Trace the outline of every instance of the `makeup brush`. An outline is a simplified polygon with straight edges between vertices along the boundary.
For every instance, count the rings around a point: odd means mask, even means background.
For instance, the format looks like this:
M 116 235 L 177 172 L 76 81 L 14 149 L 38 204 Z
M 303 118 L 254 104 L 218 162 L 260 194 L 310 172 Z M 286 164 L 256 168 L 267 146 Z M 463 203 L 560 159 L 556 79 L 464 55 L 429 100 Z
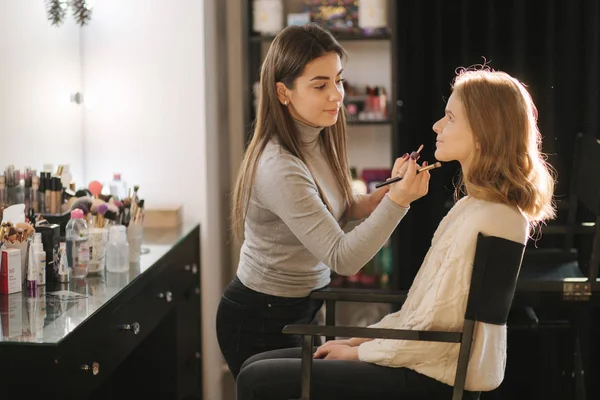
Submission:
M 20 222 L 15 225 L 18 229 L 22 229 L 23 231 L 23 240 L 25 240 L 34 235 L 35 231 L 35 229 L 30 223 L 24 222 Z
M 138 195 L 139 185 L 134 185 L 134 190 L 131 199 L 131 207 L 129 217 L 130 222 L 135 216 L 137 212 L 139 198 Z
M 76 199 L 71 206 L 70 210 L 78 209 L 76 208 L 82 209 L 82 210 L 86 216 L 90 211 L 92 204 L 92 198 L 87 196 L 83 197 L 81 197 Z
M 399 176 L 388 180 L 384 182 L 379 183 L 374 187 L 378 188 L 397 182 L 403 179 L 403 176 Z M 440 163 L 439 161 L 435 163 L 418 169 L 417 172 L 418 173 L 431 170 L 442 166 L 441 161 Z
M 119 216 L 116 222 L 119 224 L 123 224 L 124 215 L 125 211 L 125 207 L 124 202 L 115 199 L 113 204 L 117 207 L 119 212 L 118 213 Z
M 103 186 L 101 182 L 97 181 L 93 181 L 89 183 L 88 188 L 88 189 L 94 197 L 99 198 L 97 197 L 101 194 Z
M 115 204 L 107 203 L 106 202 L 108 209 L 107 207 L 108 212 L 114 213 L 118 218 L 119 213 L 119 209 L 118 208 Z
M 81 197 L 90 196 L 92 195 L 90 191 L 86 189 L 80 189 L 75 192 L 75 197 Z
M 136 223 L 142 223 L 143 219 L 144 199 L 140 199 L 138 206 L 136 210 L 136 214 L 133 217 L 133 222 Z
M 90 212 L 93 214 L 97 213 L 97 209 L 99 205 L 104 204 L 108 204 L 102 200 L 98 198 L 93 198 L 92 201 L 92 203 L 90 207 Z
M 96 226 L 100 228 L 103 228 L 105 223 L 105 215 L 108 210 L 108 204 L 104 203 L 97 206 L 97 215 Z
M 415 152 L 414 150 L 409 156 L 409 157 L 413 157 L 416 161 L 417 160 L 420 158 L 420 152 L 423 148 L 424 147 L 422 143 Z M 405 173 L 408 168 L 408 163 L 403 164 L 398 172 L 398 176 L 404 176 Z
M 107 203 L 109 203 L 113 197 L 113 196 L 109 194 L 110 195 L 99 194 L 97 197 Z
M 415 156 L 417 160 L 420 158 L 420 152 L 423 148 L 424 147 L 422 143 L 417 150 L 416 152 L 413 152 L 409 155 L 411 156 Z
M 105 218 L 110 220 L 112 221 L 116 221 L 118 217 L 117 213 L 114 212 L 107 208 L 107 210 L 104 215 Z

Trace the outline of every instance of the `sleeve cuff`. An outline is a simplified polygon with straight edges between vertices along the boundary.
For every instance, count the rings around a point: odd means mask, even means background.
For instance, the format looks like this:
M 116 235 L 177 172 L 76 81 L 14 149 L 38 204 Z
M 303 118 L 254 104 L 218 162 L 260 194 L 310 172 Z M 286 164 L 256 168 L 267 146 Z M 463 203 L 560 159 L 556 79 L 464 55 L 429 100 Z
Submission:
M 410 206 L 406 207 L 401 206 L 397 204 L 392 200 L 391 200 L 387 194 L 386 194 L 384 198 L 382 199 L 382 203 L 386 205 L 386 207 L 387 207 L 394 210 L 395 212 L 399 213 L 403 216 L 407 213 L 410 208 Z
M 363 343 L 358 347 L 358 357 L 360 361 L 372 363 L 382 365 L 389 365 L 389 361 L 387 355 L 378 350 L 374 347 L 380 346 L 378 338 L 371 341 Z

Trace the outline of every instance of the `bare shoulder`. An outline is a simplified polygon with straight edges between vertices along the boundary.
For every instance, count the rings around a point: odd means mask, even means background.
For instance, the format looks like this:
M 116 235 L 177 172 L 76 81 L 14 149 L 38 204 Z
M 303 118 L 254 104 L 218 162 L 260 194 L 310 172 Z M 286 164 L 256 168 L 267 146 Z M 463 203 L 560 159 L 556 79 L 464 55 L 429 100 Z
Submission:
M 529 233 L 529 222 L 527 218 L 517 207 L 513 207 L 503 204 L 484 201 L 478 212 L 478 219 L 481 223 L 480 230 L 484 235 L 501 237 L 506 239 L 526 244 Z

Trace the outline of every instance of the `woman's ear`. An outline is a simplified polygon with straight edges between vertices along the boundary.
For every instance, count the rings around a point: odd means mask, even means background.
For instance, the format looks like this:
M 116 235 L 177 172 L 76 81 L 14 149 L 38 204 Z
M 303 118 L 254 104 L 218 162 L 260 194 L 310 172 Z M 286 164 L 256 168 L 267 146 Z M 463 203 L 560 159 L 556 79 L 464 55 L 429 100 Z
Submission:
M 290 103 L 289 96 L 289 89 L 281 82 L 277 82 L 276 85 L 276 90 L 278 98 L 281 104 L 285 105 L 286 106 Z

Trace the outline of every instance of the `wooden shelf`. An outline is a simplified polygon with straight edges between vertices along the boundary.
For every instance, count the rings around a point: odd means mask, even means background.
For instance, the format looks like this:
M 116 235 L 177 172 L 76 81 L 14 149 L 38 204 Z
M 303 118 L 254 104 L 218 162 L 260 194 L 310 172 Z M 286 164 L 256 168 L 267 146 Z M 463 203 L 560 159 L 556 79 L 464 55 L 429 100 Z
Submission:
M 379 33 L 371 35 L 367 35 L 358 33 L 344 32 L 332 32 L 335 38 L 340 41 L 383 41 L 390 40 L 391 36 L 389 32 Z M 269 42 L 273 40 L 275 36 L 271 35 L 260 35 L 256 34 L 249 37 L 250 42 Z

